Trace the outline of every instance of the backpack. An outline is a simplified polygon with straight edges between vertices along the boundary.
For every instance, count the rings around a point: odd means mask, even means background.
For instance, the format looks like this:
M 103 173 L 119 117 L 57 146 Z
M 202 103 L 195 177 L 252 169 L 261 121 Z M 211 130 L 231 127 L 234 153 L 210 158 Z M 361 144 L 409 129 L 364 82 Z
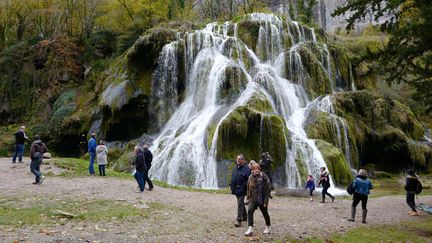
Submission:
M 353 186 L 353 182 L 352 182 L 348 185 L 347 190 L 348 194 L 351 195 L 355 192 L 355 188 Z
M 417 185 L 415 194 L 419 194 L 422 192 L 423 186 L 422 188 L 422 184 L 419 180 Z

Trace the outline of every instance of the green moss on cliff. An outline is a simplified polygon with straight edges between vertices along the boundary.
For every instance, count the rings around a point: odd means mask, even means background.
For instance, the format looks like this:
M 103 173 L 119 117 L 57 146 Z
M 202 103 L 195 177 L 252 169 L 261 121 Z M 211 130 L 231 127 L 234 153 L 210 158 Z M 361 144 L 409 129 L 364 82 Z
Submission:
M 274 159 L 274 169 L 284 164 L 286 156 L 286 137 L 288 132 L 282 119 L 276 115 L 266 115 L 246 107 L 238 107 L 222 122 L 219 128 L 217 147 L 217 160 L 234 160 L 235 156 L 241 153 L 245 155 L 249 160 L 253 159 L 258 161 L 261 151 L 268 151 Z

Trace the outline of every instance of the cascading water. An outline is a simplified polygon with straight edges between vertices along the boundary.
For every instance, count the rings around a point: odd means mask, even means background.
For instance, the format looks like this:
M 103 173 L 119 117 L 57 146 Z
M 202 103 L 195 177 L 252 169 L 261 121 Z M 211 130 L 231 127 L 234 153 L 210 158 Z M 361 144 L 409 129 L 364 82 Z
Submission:
M 185 98 L 183 102 L 170 110 L 176 104 L 169 104 L 169 112 L 174 112 L 155 140 L 152 149 L 155 154 L 154 162 L 151 172 L 153 177 L 171 184 L 208 188 L 218 188 L 218 179 L 216 175 L 218 134 L 222 122 L 238 107 L 250 102 L 251 98 L 257 95 L 268 101 L 274 113 L 283 119 L 288 132 L 283 135 L 286 141 L 286 155 L 285 164 L 286 180 L 285 185 L 289 187 L 300 187 L 302 182 L 299 166 L 305 166 L 308 174 L 319 175 L 319 167 L 327 165 L 313 140 L 307 138 L 303 125 L 315 101 L 310 102 L 304 87 L 307 75 L 297 48 L 305 43 L 312 45 L 323 53 L 321 66 L 326 70 L 330 69 L 330 59 L 328 50 L 318 43 L 313 29 L 304 27 L 295 22 L 286 22 L 275 15 L 254 13 L 249 15 L 244 19 L 260 23 L 255 47 L 248 47 L 238 37 L 238 24 L 227 22 L 221 25 L 214 23 L 208 24 L 205 29 L 186 34 L 163 48 L 159 61 L 159 67 L 164 66 L 164 75 L 155 75 L 154 83 L 165 83 L 167 78 L 175 82 L 173 75 L 177 75 L 177 69 L 169 66 L 178 66 L 179 62 L 171 53 L 178 53 L 179 44 L 184 43 L 184 58 L 186 85 Z M 232 79 L 227 70 L 236 70 L 240 77 L 244 77 L 246 84 L 240 85 L 239 92 L 233 101 L 222 100 L 220 96 L 222 87 L 227 79 Z M 163 99 L 170 94 L 174 84 L 159 85 L 157 98 Z M 207 144 L 208 129 L 213 123 L 215 127 L 211 143 Z M 290 64 L 288 68 L 283 67 L 287 57 Z M 260 128 L 262 132 L 262 119 Z M 332 77 L 328 70 L 328 75 Z

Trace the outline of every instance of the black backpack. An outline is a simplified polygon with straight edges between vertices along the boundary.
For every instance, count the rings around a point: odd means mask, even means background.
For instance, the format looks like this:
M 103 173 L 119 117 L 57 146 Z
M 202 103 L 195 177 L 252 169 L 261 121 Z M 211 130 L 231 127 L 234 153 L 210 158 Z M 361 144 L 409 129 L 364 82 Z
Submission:
M 353 186 L 353 182 L 352 182 L 348 185 L 347 190 L 348 194 L 351 195 L 355 192 L 355 188 Z
M 419 180 L 416 188 L 416 194 L 420 194 L 422 192 L 423 186 L 422 188 L 422 184 Z

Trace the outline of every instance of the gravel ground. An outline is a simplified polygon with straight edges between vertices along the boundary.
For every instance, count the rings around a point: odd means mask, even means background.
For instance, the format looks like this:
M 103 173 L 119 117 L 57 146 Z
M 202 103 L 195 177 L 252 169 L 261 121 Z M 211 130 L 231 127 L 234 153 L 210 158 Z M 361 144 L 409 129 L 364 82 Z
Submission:
M 354 227 L 363 226 L 358 222 L 347 222 L 351 201 L 338 199 L 333 203 L 320 204 L 318 194 L 313 202 L 309 202 L 308 198 L 276 197 L 269 202 L 269 212 L 272 223 L 271 235 L 263 235 L 264 220 L 258 209 L 255 214 L 254 237 L 242 236 L 248 226 L 245 222 L 239 229 L 233 226 L 236 209 L 236 200 L 234 195 L 192 192 L 156 187 L 154 191 L 146 191 L 142 193 L 135 193 L 136 181 L 105 177 L 82 177 L 68 178 L 48 176 L 42 185 L 32 185 L 34 178 L 29 169 L 29 158 L 22 164 L 12 164 L 9 158 L 0 158 L 0 178 L 4 181 L 0 185 L 0 197 L 35 198 L 55 198 L 55 200 L 87 200 L 102 199 L 125 202 L 138 207 L 143 204 L 143 211 L 151 201 L 167 206 L 152 212 L 149 217 L 141 219 L 125 220 L 108 219 L 100 222 L 71 221 L 46 227 L 36 225 L 15 227 L 0 225 L 0 242 L 12 242 L 16 241 L 31 242 L 193 242 L 232 242 L 256 240 L 261 241 L 284 241 L 288 239 L 301 239 L 313 237 L 326 237 L 336 233 L 342 233 Z M 429 216 L 421 211 L 419 217 L 407 217 L 409 209 L 405 202 L 405 196 L 388 196 L 377 198 L 370 198 L 368 204 L 368 225 L 390 224 L 408 220 L 417 220 Z M 57 175 L 62 170 L 46 164 L 41 169 L 43 173 L 49 171 Z M 418 202 L 432 204 L 432 196 L 420 196 Z M 360 211 L 356 217 L 360 217 Z

